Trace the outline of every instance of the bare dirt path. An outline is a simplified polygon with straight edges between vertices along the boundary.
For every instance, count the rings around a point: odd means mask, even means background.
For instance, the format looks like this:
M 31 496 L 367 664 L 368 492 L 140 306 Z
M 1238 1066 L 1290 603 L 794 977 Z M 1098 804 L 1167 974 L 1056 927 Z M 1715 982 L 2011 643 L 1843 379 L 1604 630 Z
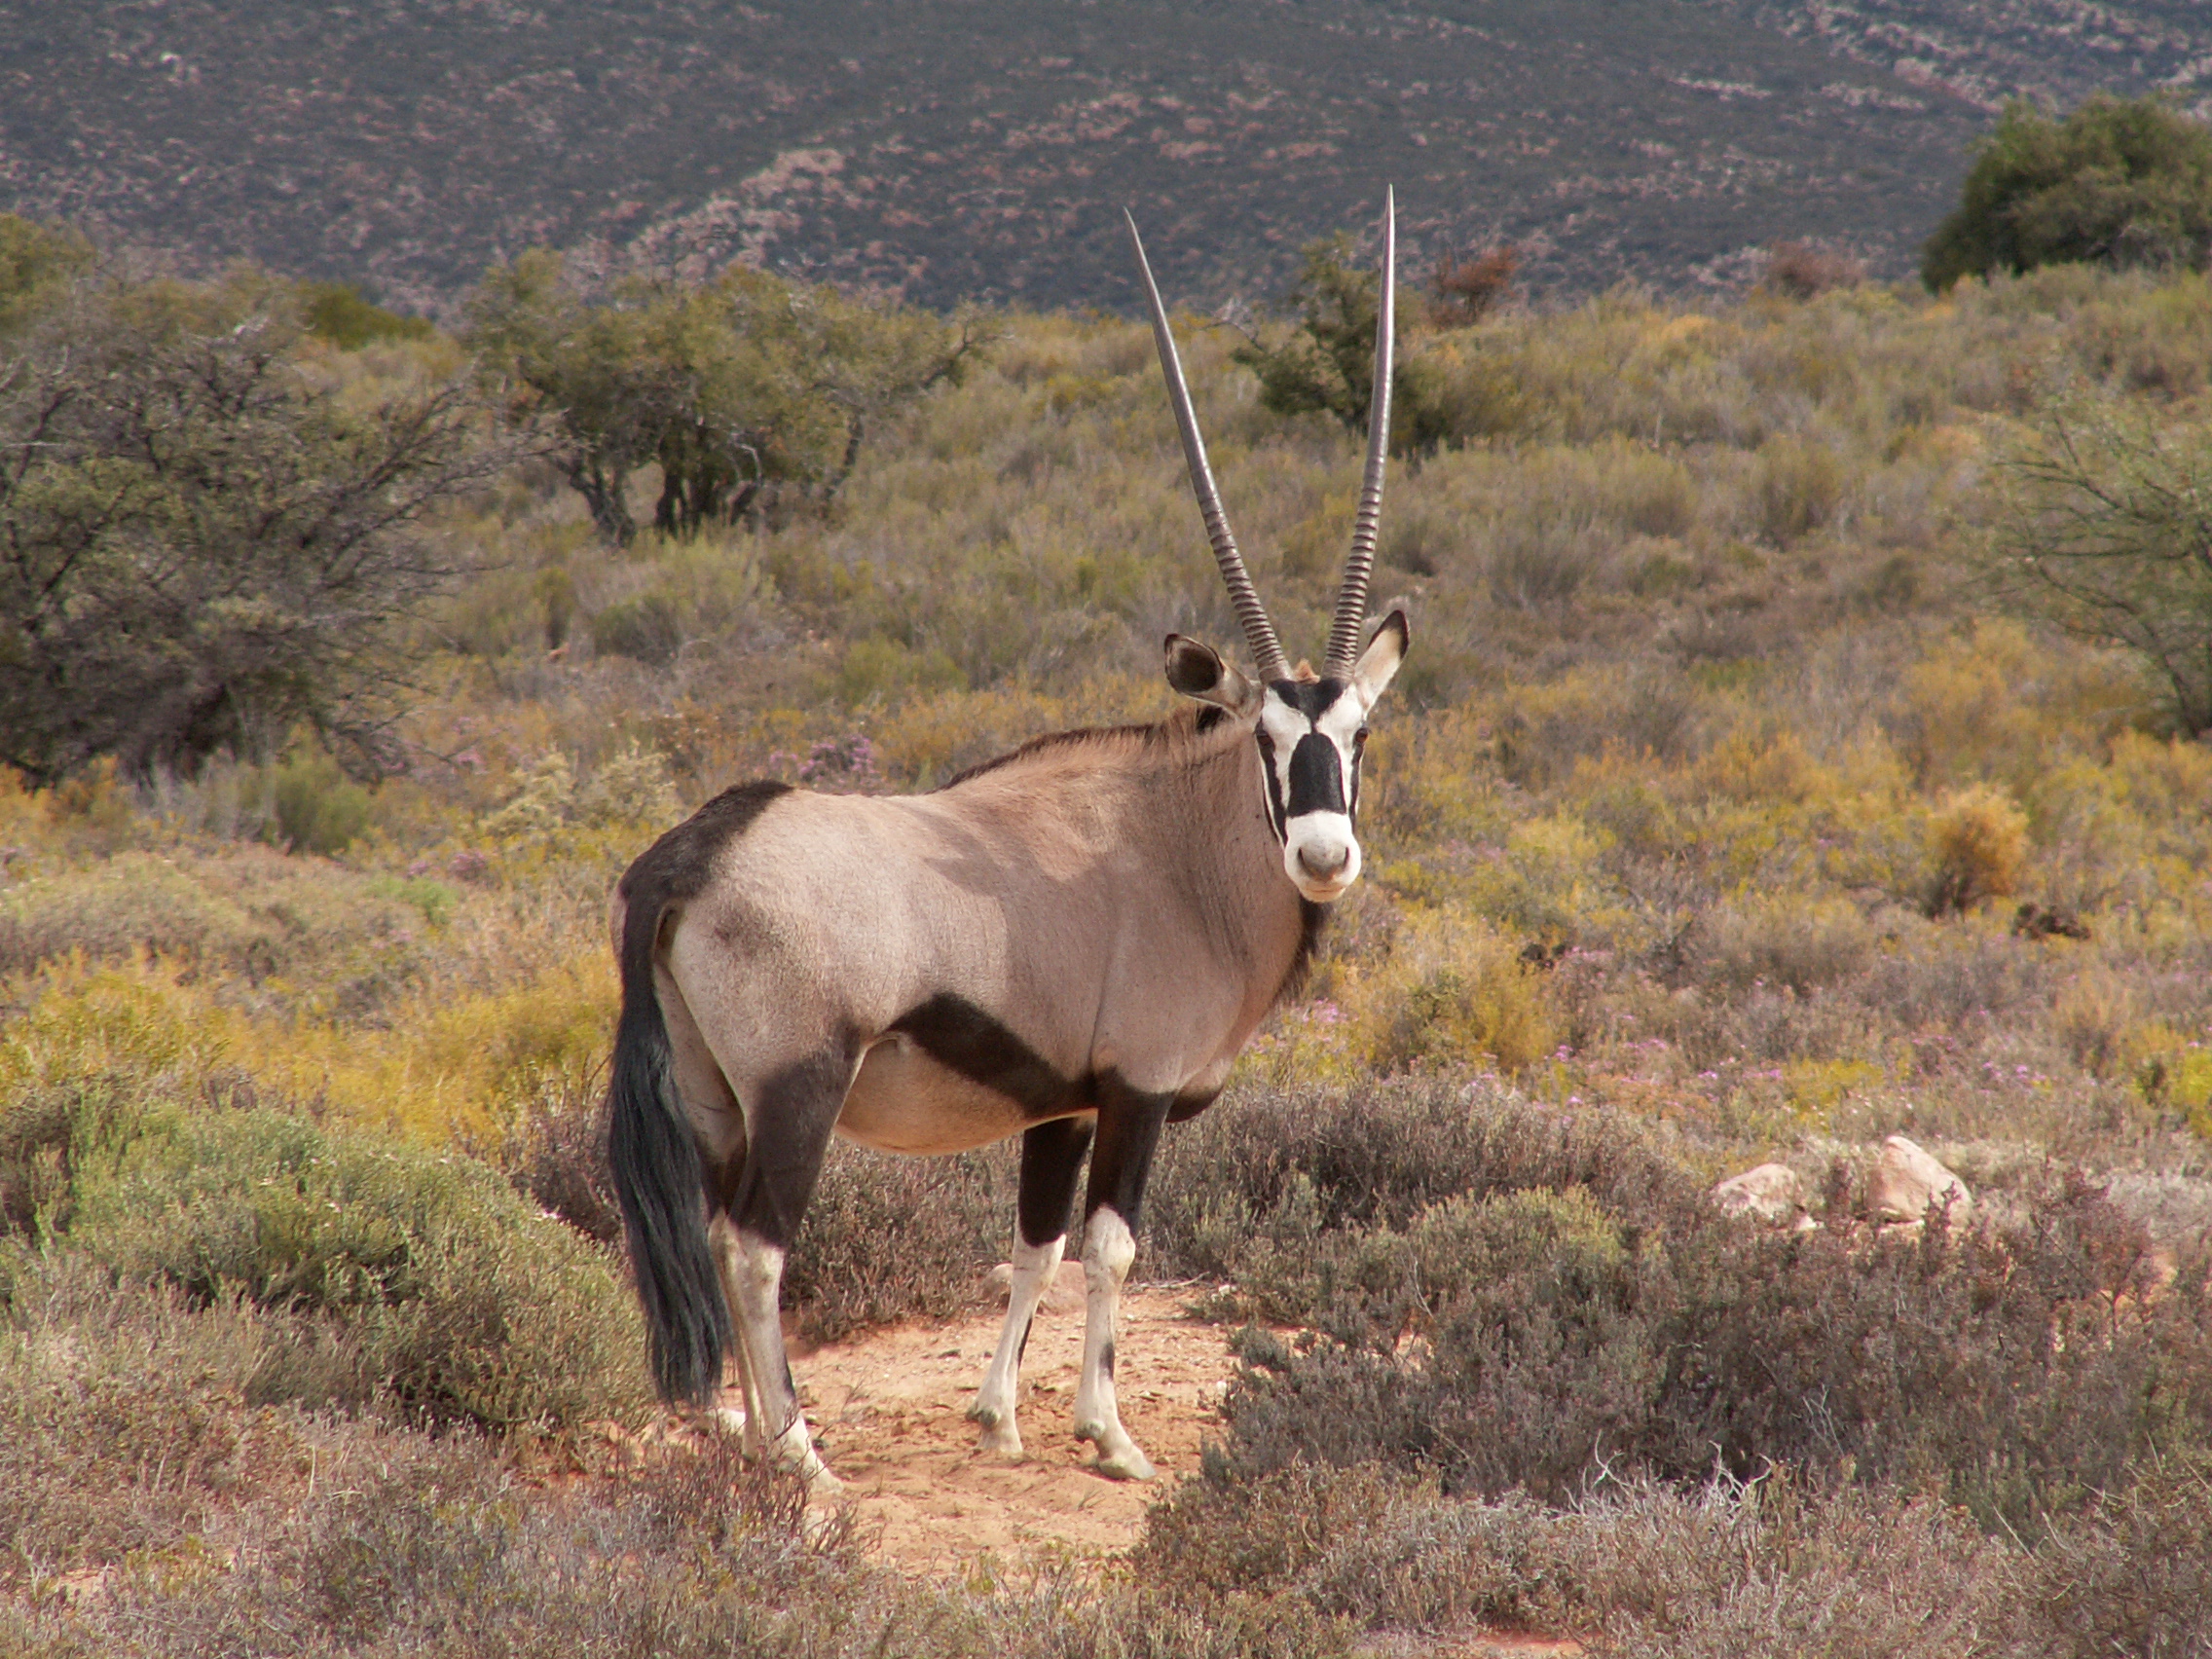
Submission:
M 1217 1405 L 1234 1368 L 1224 1328 L 1189 1318 L 1180 1309 L 1189 1293 L 1140 1287 L 1124 1297 L 1117 1370 L 1123 1419 L 1161 1472 L 1155 1483 L 1117 1483 L 1091 1472 L 1092 1449 L 1070 1435 L 1083 1332 L 1081 1309 L 1041 1309 L 1027 1349 L 1020 1421 L 1027 1456 L 1018 1464 L 977 1452 L 977 1427 L 965 1418 L 994 1347 L 1004 1313 L 995 1309 L 942 1323 L 903 1325 L 794 1354 L 793 1369 L 824 1457 L 847 1485 L 864 1532 L 878 1555 L 905 1571 L 935 1576 L 963 1570 L 983 1560 L 1012 1568 L 1071 1557 L 1097 1562 L 1136 1541 L 1146 1508 L 1180 1477 L 1197 1471 L 1204 1438 L 1219 1434 Z
M 810 1347 L 793 1339 L 793 1371 L 823 1456 L 841 1480 L 870 1552 L 908 1574 L 939 1580 L 969 1576 L 980 1566 L 1011 1572 L 1067 1563 L 1094 1568 L 1138 1541 L 1147 1508 L 1198 1466 L 1203 1443 L 1220 1432 L 1219 1404 L 1234 1370 L 1228 1328 L 1186 1316 L 1189 1290 L 1138 1287 L 1124 1295 L 1116 1374 L 1123 1419 L 1160 1470 L 1155 1483 L 1120 1483 L 1092 1472 L 1093 1450 L 1070 1435 L 1083 1335 L 1080 1270 L 1071 1265 L 1038 1315 L 1026 1352 L 1020 1420 L 1027 1456 L 1017 1463 L 977 1452 L 977 1428 L 965 1418 L 997 1341 L 1004 1309 L 985 1309 L 956 1319 L 874 1329 L 846 1342 Z M 1474 1630 L 1374 1636 L 1357 1650 L 1367 1659 L 1572 1659 L 1584 1649 L 1567 1638 Z

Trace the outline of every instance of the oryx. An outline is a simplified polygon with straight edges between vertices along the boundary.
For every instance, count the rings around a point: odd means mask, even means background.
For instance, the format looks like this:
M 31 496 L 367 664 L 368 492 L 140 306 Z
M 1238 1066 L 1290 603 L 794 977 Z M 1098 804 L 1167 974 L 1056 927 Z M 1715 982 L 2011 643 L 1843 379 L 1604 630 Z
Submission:
M 1354 821 L 1366 720 L 1408 648 L 1406 617 L 1396 610 L 1361 645 L 1388 440 L 1394 286 L 1394 212 L 1386 206 L 1369 443 L 1362 493 L 1322 672 L 1291 668 L 1248 577 L 1218 498 L 1162 303 L 1129 218 L 1160 356 L 1204 526 L 1258 669 L 1251 679 L 1197 640 L 1166 638 L 1165 676 L 1194 705 L 1159 724 L 1044 736 L 926 794 L 834 797 L 759 782 L 726 791 L 657 841 L 621 877 L 611 911 L 623 993 L 610 1084 L 612 1161 L 660 1390 L 673 1401 L 710 1400 L 734 1353 L 752 1439 L 778 1460 L 828 1483 L 794 1392 L 778 1317 L 780 1275 L 832 1133 L 901 1154 L 949 1153 L 1022 1134 L 1013 1289 L 1002 1337 L 973 1411 L 987 1451 L 1018 1456 L 1017 1374 L 1032 1316 L 1060 1261 L 1078 1171 L 1090 1154 L 1081 1244 L 1088 1312 L 1073 1432 L 1095 1443 L 1102 1473 L 1140 1480 L 1154 1471 L 1118 1418 L 1114 1379 L 1117 1308 L 1161 1127 L 1209 1105 L 1248 1038 L 1303 969 L 1327 905 L 1360 874 Z

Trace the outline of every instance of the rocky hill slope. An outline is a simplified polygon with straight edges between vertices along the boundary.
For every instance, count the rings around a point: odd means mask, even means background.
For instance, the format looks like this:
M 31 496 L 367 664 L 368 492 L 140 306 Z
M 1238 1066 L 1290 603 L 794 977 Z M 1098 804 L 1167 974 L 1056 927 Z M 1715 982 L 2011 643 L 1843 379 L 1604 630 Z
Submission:
M 737 255 L 945 304 L 966 297 L 1126 309 L 1131 303 L 1116 209 L 1137 204 L 1173 291 L 1208 301 L 1279 288 L 1306 240 L 1374 214 L 1386 181 L 1398 185 L 1415 260 L 1505 238 L 1523 244 L 1537 287 L 1583 291 L 1630 276 L 1671 288 L 1725 278 L 1773 239 L 1822 237 L 1898 274 L 1948 202 L 1991 104 L 2022 88 L 2068 98 L 2093 86 L 2197 85 L 2212 68 L 2212 26 L 2188 0 L 2095 6 L 2073 0 L 1101 0 L 1044 8 L 1003 0 L 834 0 L 734 6 L 684 0 L 372 0 L 310 9 L 269 0 L 0 0 L 0 208 L 87 218 L 126 240 L 361 281 L 391 304 L 437 309 L 490 261 L 540 241 L 708 265 Z

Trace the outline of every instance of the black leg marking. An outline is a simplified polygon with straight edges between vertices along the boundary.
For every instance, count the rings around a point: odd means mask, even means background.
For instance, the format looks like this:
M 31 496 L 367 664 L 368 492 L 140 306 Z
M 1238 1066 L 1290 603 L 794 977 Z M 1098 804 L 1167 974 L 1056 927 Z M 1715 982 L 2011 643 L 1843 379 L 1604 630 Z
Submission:
M 853 1044 L 847 1039 L 832 1050 L 788 1068 L 764 1083 L 751 1120 L 754 1133 L 741 1170 L 727 1200 L 730 1219 L 739 1229 L 787 1251 L 803 1218 L 853 1072 Z
M 1101 1205 L 1112 1205 L 1133 1236 L 1137 1233 L 1142 1200 L 1158 1140 L 1175 1098 L 1169 1093 L 1146 1093 L 1131 1088 L 1112 1072 L 1100 1075 L 1095 1086 L 1098 1098 L 1097 1140 L 1091 1161 L 1085 1209 L 1086 1222 Z
M 1102 1347 L 1100 1359 L 1101 1369 L 1106 1377 L 1111 1378 L 1115 1375 L 1116 1359 L 1115 1345 L 1109 1340 Z
M 1025 1357 L 1026 1349 L 1033 1324 L 1033 1315 L 1031 1321 L 1025 1325 L 1022 1333 L 1018 1341 L 1016 1351 L 1016 1364 L 1017 1368 Z
M 1018 1232 L 1023 1242 L 1035 1248 L 1066 1234 L 1071 1203 L 1084 1159 L 1093 1139 L 1093 1127 L 1087 1120 L 1062 1119 L 1033 1126 L 1023 1134 L 1017 1213 Z

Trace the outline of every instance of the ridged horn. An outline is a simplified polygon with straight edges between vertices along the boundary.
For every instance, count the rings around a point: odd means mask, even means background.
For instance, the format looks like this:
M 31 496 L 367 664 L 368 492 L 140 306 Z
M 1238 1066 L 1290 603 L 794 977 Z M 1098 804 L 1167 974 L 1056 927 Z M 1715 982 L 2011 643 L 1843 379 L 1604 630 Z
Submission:
M 1145 254 L 1133 214 L 1125 209 L 1124 216 L 1148 298 L 1155 340 L 1181 436 L 1191 481 L 1220 571 L 1263 682 L 1288 678 L 1289 668 L 1274 631 L 1247 572 L 1222 506 L 1194 412 L 1165 310 Z
M 1329 641 L 1323 675 L 1335 678 L 1348 678 L 1359 653 L 1375 552 L 1389 439 L 1394 322 L 1394 190 L 1386 193 L 1382 258 L 1382 279 L 1378 312 L 1368 455 L 1351 542 Z

